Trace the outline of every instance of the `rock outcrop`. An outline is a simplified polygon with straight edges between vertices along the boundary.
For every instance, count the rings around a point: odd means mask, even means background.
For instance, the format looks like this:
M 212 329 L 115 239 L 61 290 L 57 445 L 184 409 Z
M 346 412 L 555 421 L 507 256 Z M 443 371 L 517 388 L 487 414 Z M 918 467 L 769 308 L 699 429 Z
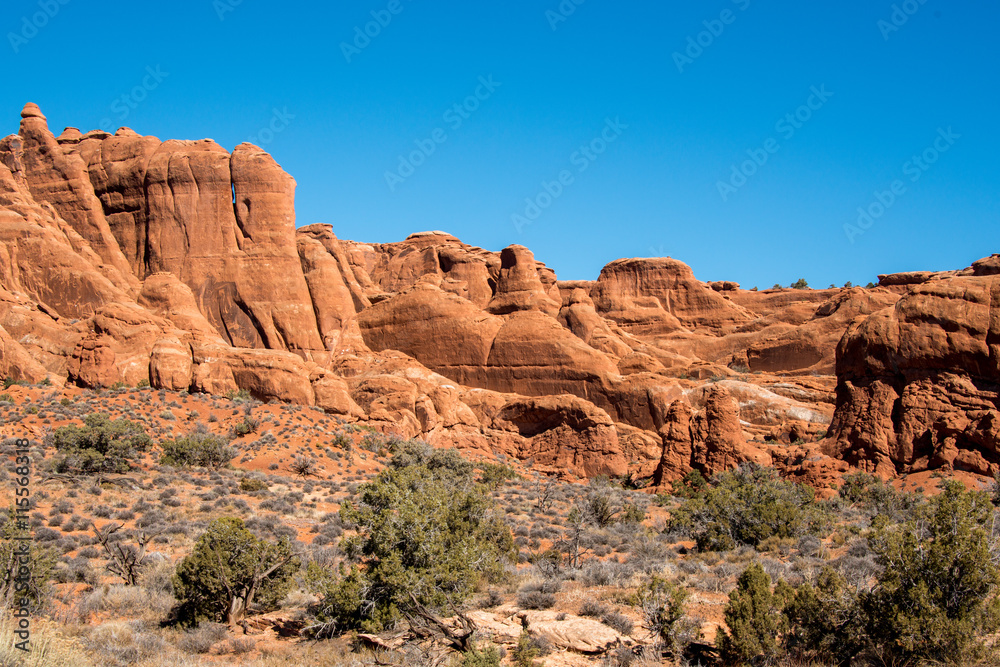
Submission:
M 1000 279 L 991 276 L 957 275 L 920 282 L 896 304 L 853 324 L 837 348 L 838 403 L 831 430 L 833 437 L 830 453 L 888 478 L 896 474 L 942 467 L 993 475 L 1000 469 Z
M 295 228 L 295 182 L 263 149 L 244 143 L 229 151 L 210 140 L 164 141 L 123 128 L 114 133 L 67 128 L 56 138 L 37 105 L 24 107 L 18 133 L 0 140 L 0 373 L 15 380 L 99 387 L 148 381 L 155 388 L 223 394 L 244 388 L 258 398 L 318 406 L 333 415 L 484 458 L 511 457 L 565 476 L 625 475 L 667 483 L 695 468 L 709 475 L 747 461 L 779 464 L 795 475 L 828 477 L 841 469 L 812 451 L 825 436 L 827 453 L 882 474 L 946 466 L 985 473 L 1000 469 L 997 441 L 998 254 L 960 271 L 885 275 L 876 289 L 746 290 L 731 281 L 700 282 L 686 264 L 670 258 L 617 260 L 604 267 L 596 281 L 561 281 L 523 245 L 495 252 L 471 246 L 444 232 L 419 232 L 397 243 L 374 244 L 339 239 L 329 224 Z
M 741 426 L 738 406 L 726 388 L 714 387 L 707 392 L 702 411 L 695 413 L 684 400 L 673 401 L 667 412 L 665 423 L 660 430 L 663 446 L 661 459 L 652 479 L 656 485 L 678 480 L 692 469 L 700 471 L 707 477 L 748 462 L 760 465 L 772 465 L 771 455 L 761 447 L 748 443 Z

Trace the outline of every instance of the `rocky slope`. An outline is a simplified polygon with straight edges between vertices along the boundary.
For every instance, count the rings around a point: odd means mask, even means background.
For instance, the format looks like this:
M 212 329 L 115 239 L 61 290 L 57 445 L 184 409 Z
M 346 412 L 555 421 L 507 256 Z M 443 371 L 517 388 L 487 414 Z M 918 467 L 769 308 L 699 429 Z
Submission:
M 56 138 L 37 106 L 25 106 L 19 132 L 0 142 L 0 375 L 94 387 L 148 381 L 155 387 L 219 394 L 245 388 L 261 399 L 320 406 L 329 413 L 484 457 L 512 456 L 544 471 L 572 476 L 629 474 L 667 484 L 695 467 L 709 474 L 745 460 L 774 465 L 819 484 L 853 464 L 887 475 L 947 465 L 988 474 L 998 469 L 998 287 L 999 257 L 993 256 L 964 271 L 884 276 L 876 289 L 745 291 L 732 282 L 706 284 L 675 259 L 622 259 L 605 266 L 596 281 L 562 281 L 521 245 L 490 253 L 439 231 L 415 234 L 398 243 L 374 244 L 340 240 L 328 224 L 295 228 L 294 181 L 262 149 L 243 143 L 230 153 L 213 141 L 161 141 L 123 128 L 112 134 L 68 128 Z

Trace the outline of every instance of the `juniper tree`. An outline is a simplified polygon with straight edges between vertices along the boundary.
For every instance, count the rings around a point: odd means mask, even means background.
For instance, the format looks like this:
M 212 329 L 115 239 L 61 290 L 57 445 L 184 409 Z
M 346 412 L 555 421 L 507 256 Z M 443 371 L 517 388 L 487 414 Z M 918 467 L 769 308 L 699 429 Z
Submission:
M 255 603 L 267 607 L 275 605 L 287 594 L 299 565 L 286 536 L 276 543 L 260 539 L 247 530 L 241 518 L 224 517 L 213 521 L 197 541 L 193 552 L 179 563 L 173 580 L 175 593 L 180 601 L 180 622 L 192 625 L 202 620 L 223 621 L 232 626 L 238 624 Z

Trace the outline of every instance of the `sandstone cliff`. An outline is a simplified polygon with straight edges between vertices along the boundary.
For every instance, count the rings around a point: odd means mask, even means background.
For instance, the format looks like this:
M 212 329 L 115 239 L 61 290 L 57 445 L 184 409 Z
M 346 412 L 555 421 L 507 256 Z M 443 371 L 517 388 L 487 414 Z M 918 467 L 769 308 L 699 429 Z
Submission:
M 230 152 L 212 141 L 164 141 L 122 128 L 114 134 L 68 128 L 56 138 L 38 106 L 24 107 L 19 132 L 0 141 L 0 373 L 18 379 L 107 387 L 119 382 L 219 394 L 246 388 L 258 398 L 319 406 L 333 414 L 487 458 L 514 457 L 553 473 L 569 475 L 630 474 L 666 484 L 694 468 L 710 474 L 745 461 L 796 467 L 788 447 L 806 445 L 810 461 L 830 455 L 882 473 L 949 465 L 986 473 L 996 469 L 997 457 L 997 256 L 955 273 L 886 275 L 876 289 L 746 291 L 732 282 L 701 283 L 687 265 L 671 258 L 618 260 L 605 267 L 596 281 L 562 281 L 522 245 L 491 253 L 442 232 L 417 233 L 398 243 L 377 244 L 340 240 L 328 224 L 295 228 L 295 181 L 260 148 L 244 143 Z

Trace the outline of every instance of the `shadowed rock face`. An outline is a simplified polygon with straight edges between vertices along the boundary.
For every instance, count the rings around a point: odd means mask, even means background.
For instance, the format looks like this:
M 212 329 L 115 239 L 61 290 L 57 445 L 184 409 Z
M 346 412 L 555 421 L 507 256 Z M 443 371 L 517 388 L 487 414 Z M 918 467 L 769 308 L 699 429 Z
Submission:
M 997 457 L 997 278 L 1000 262 L 995 254 L 960 272 L 887 275 L 878 289 L 746 291 L 731 281 L 700 282 L 689 267 L 672 258 L 616 260 L 594 281 L 561 281 L 523 245 L 487 252 L 442 232 L 419 232 L 398 243 L 372 244 L 338 239 L 328 224 L 295 228 L 294 180 L 261 148 L 243 143 L 230 152 L 212 141 L 163 141 L 122 128 L 114 134 L 68 128 L 56 138 L 36 105 L 23 110 L 19 132 L 0 141 L 0 372 L 11 377 L 97 387 L 148 380 L 154 387 L 220 393 L 245 388 L 258 397 L 319 406 L 333 414 L 487 458 L 502 454 L 563 475 L 631 474 L 665 484 L 696 468 L 709 475 L 746 461 L 777 465 L 807 481 L 814 470 L 840 470 L 816 442 L 830 429 L 825 452 L 882 473 L 949 465 L 985 473 L 996 469 Z

